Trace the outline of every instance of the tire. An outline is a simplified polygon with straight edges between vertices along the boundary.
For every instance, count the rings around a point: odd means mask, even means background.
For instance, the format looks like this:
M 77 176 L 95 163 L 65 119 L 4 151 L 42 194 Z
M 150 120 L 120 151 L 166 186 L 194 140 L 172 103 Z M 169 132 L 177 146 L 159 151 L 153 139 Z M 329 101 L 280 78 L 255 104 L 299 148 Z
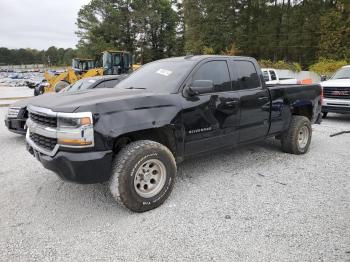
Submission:
M 323 112 L 322 118 L 325 119 L 327 118 L 328 112 Z
M 173 188 L 177 171 L 176 164 L 174 157 L 170 150 L 161 144 L 153 141 L 145 140 L 140 140 L 129 144 L 119 152 L 113 161 L 112 170 L 112 175 L 110 181 L 110 190 L 114 198 L 120 203 L 124 205 L 129 209 L 135 212 L 145 212 L 159 207 L 169 196 Z
M 305 154 L 308 150 L 311 142 L 312 134 L 312 130 L 310 121 L 307 117 L 301 116 L 292 116 L 291 122 L 288 130 L 283 134 L 281 139 L 282 149 L 284 152 L 298 155 Z

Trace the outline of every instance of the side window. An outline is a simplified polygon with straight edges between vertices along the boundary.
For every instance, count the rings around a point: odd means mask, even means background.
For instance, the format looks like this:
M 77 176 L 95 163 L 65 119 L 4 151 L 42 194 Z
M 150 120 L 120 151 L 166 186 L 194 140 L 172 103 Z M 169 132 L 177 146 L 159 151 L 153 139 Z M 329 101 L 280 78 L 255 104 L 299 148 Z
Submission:
M 106 81 L 104 82 L 105 86 L 103 87 L 108 88 L 114 88 L 116 84 L 117 85 L 119 81 L 120 80 L 115 79 L 117 80 L 112 80 Z
M 199 69 L 194 75 L 192 81 L 199 80 L 209 80 L 213 81 L 214 87 L 214 92 L 232 91 L 231 90 L 231 82 L 228 68 L 227 63 L 226 61 L 213 61 L 205 63 Z
M 271 70 L 269 71 L 270 73 L 272 82 L 273 80 L 277 80 L 277 77 L 275 71 Z
M 105 82 L 102 82 L 98 84 L 94 87 L 94 89 L 101 88 L 105 88 Z
M 257 72 L 255 67 L 253 63 L 249 61 L 234 61 L 235 69 L 237 71 L 238 77 L 240 83 L 241 89 L 251 89 L 260 87 L 260 80 Z

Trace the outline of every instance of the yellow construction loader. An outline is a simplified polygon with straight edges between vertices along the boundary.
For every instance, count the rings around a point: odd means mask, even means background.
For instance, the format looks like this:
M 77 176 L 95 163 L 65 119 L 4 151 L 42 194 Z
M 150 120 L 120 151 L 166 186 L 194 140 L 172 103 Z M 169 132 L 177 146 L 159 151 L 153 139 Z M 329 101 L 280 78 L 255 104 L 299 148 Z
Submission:
M 133 70 L 132 57 L 130 52 L 109 50 L 102 53 L 102 67 L 98 67 L 98 61 L 91 59 L 85 59 L 77 58 L 73 59 L 72 63 L 72 67 L 67 68 L 67 70 L 57 75 L 50 74 L 49 72 L 45 72 L 44 75 L 46 81 L 43 85 L 38 87 L 41 90 L 36 90 L 35 93 L 36 95 L 45 93 L 54 92 L 59 92 L 59 91 L 81 79 L 91 77 L 105 75 L 113 75 L 128 74 Z

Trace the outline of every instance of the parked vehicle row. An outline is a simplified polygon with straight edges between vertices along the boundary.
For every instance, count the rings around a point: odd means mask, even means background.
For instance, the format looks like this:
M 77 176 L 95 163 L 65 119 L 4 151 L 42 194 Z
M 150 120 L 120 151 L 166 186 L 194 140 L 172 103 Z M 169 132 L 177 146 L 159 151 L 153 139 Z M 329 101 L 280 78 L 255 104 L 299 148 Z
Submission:
M 36 97 L 28 98 L 27 99 L 21 100 L 11 105 L 8 110 L 8 113 L 5 118 L 5 124 L 9 131 L 19 134 L 25 135 L 27 131 L 26 122 L 28 118 L 28 114 L 27 107 L 32 101 L 35 101 Z M 101 76 L 82 79 L 69 86 L 60 92 L 68 92 L 66 93 L 77 92 L 91 89 L 108 88 L 112 88 L 116 86 L 126 75 L 112 75 L 110 76 Z M 54 100 L 56 93 L 45 94 L 52 100 Z
M 267 86 L 260 68 L 255 59 L 247 57 L 212 56 L 187 56 L 156 61 L 143 66 L 119 83 L 116 88 L 110 89 L 89 90 L 72 94 L 68 92 L 44 96 L 31 100 L 28 107 L 29 117 L 26 123 L 28 128 L 26 138 L 28 151 L 46 168 L 53 171 L 65 180 L 81 183 L 97 183 L 109 181 L 111 191 L 116 200 L 135 212 L 144 212 L 160 206 L 171 193 L 176 177 L 177 165 L 189 157 L 227 147 L 233 147 L 274 137 L 280 140 L 284 152 L 295 154 L 303 154 L 307 152 L 311 143 L 312 131 L 311 125 L 321 122 L 322 93 L 320 85 L 279 85 Z

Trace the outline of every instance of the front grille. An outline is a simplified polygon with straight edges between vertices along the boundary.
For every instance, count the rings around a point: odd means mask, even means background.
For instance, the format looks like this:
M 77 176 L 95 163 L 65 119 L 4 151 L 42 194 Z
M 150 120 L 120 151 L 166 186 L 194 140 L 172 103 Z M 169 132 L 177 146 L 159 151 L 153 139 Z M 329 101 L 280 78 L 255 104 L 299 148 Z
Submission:
M 57 139 L 55 138 L 51 138 L 45 137 L 35 133 L 30 132 L 30 134 L 29 135 L 31 140 L 38 146 L 49 151 L 52 151 L 56 145 L 57 143 Z
M 324 97 L 326 98 L 343 99 L 350 99 L 350 87 L 323 87 Z
M 30 113 L 29 116 L 32 121 L 36 123 L 44 126 L 53 127 L 57 127 L 57 118 L 55 117 L 45 116 L 33 113 Z
M 10 107 L 8 110 L 8 112 L 7 117 L 10 118 L 17 118 L 19 113 L 21 109 L 22 108 L 14 107 Z
M 350 113 L 350 107 L 333 106 L 322 106 L 322 110 L 326 112 L 343 113 Z

